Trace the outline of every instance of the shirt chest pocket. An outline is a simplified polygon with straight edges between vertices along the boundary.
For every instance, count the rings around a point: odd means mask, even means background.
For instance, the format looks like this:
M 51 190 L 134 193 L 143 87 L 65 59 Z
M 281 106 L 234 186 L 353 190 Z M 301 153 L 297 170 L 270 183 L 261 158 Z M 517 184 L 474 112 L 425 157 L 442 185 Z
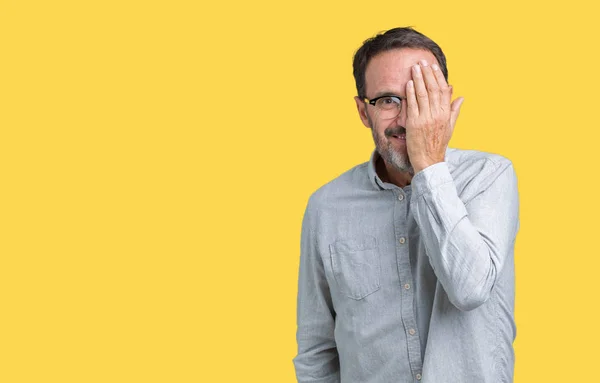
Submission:
M 361 299 L 380 289 L 380 261 L 378 245 L 375 237 L 371 236 L 361 236 L 359 237 L 339 239 L 329 245 L 332 269 L 336 283 L 341 293 L 350 298 L 357 300 Z

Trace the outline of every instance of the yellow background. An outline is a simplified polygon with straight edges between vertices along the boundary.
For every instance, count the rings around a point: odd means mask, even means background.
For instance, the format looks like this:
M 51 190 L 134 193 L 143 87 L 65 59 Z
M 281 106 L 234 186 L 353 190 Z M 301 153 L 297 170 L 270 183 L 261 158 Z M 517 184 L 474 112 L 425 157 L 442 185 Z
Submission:
M 444 1 L 302 1 L 291 3 L 271 1 L 0 1 L 0 382 L 295 382 L 292 360 L 295 354 L 295 317 L 300 225 L 307 198 L 314 190 L 352 166 L 367 161 L 374 144 L 355 111 L 351 58 L 364 39 L 391 27 L 410 25 L 434 39 L 445 51 L 455 95 L 466 97 L 450 146 L 501 153 L 512 160 L 517 171 L 521 201 L 521 227 L 516 246 L 517 282 L 517 326 L 515 382 L 599 381 L 598 248 L 598 88 L 598 12 L 584 0 L 561 2 L 535 1 L 460 2 Z

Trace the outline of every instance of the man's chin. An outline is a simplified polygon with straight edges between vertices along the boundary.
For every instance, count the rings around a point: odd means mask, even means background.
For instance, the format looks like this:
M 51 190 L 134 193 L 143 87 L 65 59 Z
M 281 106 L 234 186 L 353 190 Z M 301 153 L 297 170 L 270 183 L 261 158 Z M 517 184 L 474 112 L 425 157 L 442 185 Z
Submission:
M 407 149 L 405 146 L 401 146 L 395 145 L 391 144 L 393 145 L 388 145 L 388 150 L 389 154 L 398 158 L 401 158 L 403 161 L 407 159 L 408 154 Z
M 378 149 L 378 151 L 385 162 L 392 166 L 395 170 L 403 172 L 408 172 L 414 175 L 414 171 L 410 162 L 406 158 L 407 155 L 404 153 L 396 150 L 392 151 L 388 149 L 388 150 L 382 154 Z

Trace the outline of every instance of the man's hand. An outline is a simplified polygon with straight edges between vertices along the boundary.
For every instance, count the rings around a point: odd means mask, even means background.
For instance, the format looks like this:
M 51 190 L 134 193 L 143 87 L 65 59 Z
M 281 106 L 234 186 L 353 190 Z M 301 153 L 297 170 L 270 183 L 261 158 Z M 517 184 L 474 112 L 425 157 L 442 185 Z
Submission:
M 421 63 L 413 66 L 412 71 L 413 80 L 409 81 L 406 88 L 407 102 L 406 140 L 408 155 L 415 173 L 433 164 L 444 161 L 445 153 L 455 125 L 464 98 L 460 97 L 451 103 L 452 87 L 448 85 L 440 68 L 435 64 L 429 66 L 425 60 L 421 60 Z

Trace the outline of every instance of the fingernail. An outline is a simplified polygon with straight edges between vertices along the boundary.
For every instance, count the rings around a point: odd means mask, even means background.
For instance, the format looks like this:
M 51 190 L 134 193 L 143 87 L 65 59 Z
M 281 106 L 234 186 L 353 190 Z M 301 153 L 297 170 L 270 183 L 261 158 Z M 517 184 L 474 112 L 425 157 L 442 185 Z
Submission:
M 428 66 L 428 65 L 427 61 L 423 59 L 422 61 L 421 59 L 421 63 L 424 67 Z
M 420 73 L 420 69 L 421 70 L 419 66 L 420 65 L 416 65 L 414 66 L 415 72 Z
M 436 70 L 436 72 L 439 68 L 436 64 L 432 64 L 433 71 L 434 70 Z

